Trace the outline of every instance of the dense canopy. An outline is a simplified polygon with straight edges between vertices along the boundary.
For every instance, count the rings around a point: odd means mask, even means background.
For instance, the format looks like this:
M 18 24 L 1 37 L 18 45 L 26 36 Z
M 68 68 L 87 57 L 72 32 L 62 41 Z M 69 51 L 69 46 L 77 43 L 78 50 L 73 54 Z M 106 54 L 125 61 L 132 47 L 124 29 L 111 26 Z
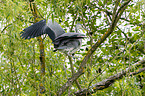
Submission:
M 0 94 L 5 95 L 20 95 L 24 96 L 35 95 L 43 95 L 45 94 L 49 96 L 59 95 L 66 96 L 84 96 L 88 95 L 99 96 L 104 96 L 108 95 L 115 96 L 145 96 L 145 11 L 144 0 L 1 0 L 0 3 L 1 8 L 0 9 L 0 56 Z M 47 36 L 44 35 L 40 37 L 34 38 L 27 40 L 21 38 L 21 31 L 34 23 L 46 19 L 51 19 L 57 21 L 63 29 L 67 32 L 75 32 L 75 25 L 78 23 L 82 24 L 87 30 L 81 32 L 87 36 L 83 41 L 82 45 L 78 51 L 73 55 L 79 58 L 73 58 L 62 53 L 58 51 L 56 52 L 52 51 L 54 50 L 51 39 Z

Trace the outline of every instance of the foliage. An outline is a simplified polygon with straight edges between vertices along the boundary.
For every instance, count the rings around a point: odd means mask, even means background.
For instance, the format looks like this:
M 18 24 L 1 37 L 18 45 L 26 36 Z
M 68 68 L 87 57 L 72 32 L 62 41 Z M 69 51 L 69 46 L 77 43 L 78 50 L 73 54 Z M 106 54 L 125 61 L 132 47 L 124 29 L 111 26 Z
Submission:
M 34 19 L 30 9 L 30 2 L 27 0 L 2 0 L 0 3 L 1 7 L 0 24 L 1 33 L 0 31 L 0 74 L 0 92 L 3 96 L 8 94 L 9 95 L 36 95 L 39 89 L 39 81 L 42 79 L 40 75 L 39 47 L 38 42 L 36 38 L 28 40 L 23 40 L 20 36 L 20 32 L 25 28 L 29 26 L 34 23 Z M 143 0 L 134 0 L 129 3 L 126 9 L 123 13 L 116 26 L 113 32 L 95 51 L 88 61 L 86 66 L 85 73 L 77 79 L 82 89 L 90 87 L 90 82 L 92 81 L 91 85 L 95 84 L 123 70 L 130 67 L 135 67 L 130 72 L 135 72 L 141 68 L 145 67 L 144 65 L 140 66 L 134 66 L 135 63 L 144 59 L 145 51 L 145 34 L 144 29 L 145 23 L 143 22 L 145 18 L 144 5 Z M 70 32 L 75 32 L 75 25 L 80 22 L 88 30 L 84 32 L 87 37 L 83 42 L 82 46 L 75 55 L 81 58 L 73 59 L 73 65 L 76 73 L 83 59 L 87 54 L 88 50 L 92 48 L 92 47 L 108 30 L 112 23 L 112 16 L 116 5 L 116 1 L 108 0 L 35 0 L 36 7 L 39 15 L 46 19 L 51 18 L 58 22 L 67 32 L 72 31 Z M 45 53 L 45 61 L 46 65 L 45 68 L 46 72 L 45 77 L 45 83 L 44 85 L 46 90 L 45 94 L 52 96 L 56 94 L 59 89 L 63 86 L 72 75 L 70 64 L 69 60 L 67 56 L 60 52 L 53 52 L 54 48 L 48 36 L 44 41 Z M 120 80 L 117 80 L 114 84 L 107 88 L 103 90 L 96 91 L 93 95 L 111 95 L 116 96 L 120 95 L 125 96 L 131 95 L 132 96 L 141 96 L 145 95 L 145 72 L 142 72 L 137 75 L 131 76 L 127 75 Z M 79 90 L 74 82 L 73 85 L 62 94 L 67 96 L 70 95 Z M 122 4 L 128 0 L 119 0 L 118 6 L 118 10 Z

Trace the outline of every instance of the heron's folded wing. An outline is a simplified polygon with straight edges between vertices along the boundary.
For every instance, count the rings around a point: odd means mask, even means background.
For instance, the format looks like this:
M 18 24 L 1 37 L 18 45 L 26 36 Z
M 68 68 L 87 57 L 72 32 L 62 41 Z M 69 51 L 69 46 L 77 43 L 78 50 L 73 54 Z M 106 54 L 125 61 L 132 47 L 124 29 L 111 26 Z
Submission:
M 71 39 L 76 39 L 85 38 L 85 35 L 80 33 L 76 33 L 70 32 L 69 33 L 65 33 L 61 35 L 60 36 L 55 38 L 54 42 L 62 40 Z
M 78 39 L 82 39 L 86 37 L 85 36 L 84 34 L 76 33 L 66 33 L 54 39 L 53 44 L 54 44 L 54 48 L 56 48 L 60 46 L 61 45 L 63 45 L 67 42 L 71 42 L 75 40 L 78 41 Z
M 28 39 L 40 36 L 44 34 L 48 34 L 49 36 L 52 40 L 53 41 L 54 40 L 56 36 L 54 32 L 50 27 L 46 25 L 46 20 L 42 20 L 26 28 L 22 31 L 21 37 L 25 39 Z

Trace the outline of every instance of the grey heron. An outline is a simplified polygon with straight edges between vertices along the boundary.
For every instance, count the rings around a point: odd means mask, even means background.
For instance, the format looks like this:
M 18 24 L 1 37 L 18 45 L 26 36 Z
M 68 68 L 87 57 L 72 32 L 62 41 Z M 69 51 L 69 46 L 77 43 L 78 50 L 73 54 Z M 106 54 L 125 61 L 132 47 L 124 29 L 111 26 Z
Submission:
M 26 28 L 22 31 L 21 37 L 25 39 L 29 39 L 40 36 L 44 34 L 48 34 L 48 35 L 52 41 L 53 45 L 54 43 L 54 48 L 57 50 L 61 51 L 70 56 L 75 52 L 77 51 L 77 50 L 81 45 L 82 40 L 85 36 L 86 35 L 77 32 L 80 29 L 78 28 L 83 28 L 81 24 L 77 24 L 76 26 L 76 33 L 72 32 L 70 32 L 66 33 L 62 27 L 56 22 L 50 19 L 48 19 L 48 23 L 46 23 L 46 20 L 42 20 Z

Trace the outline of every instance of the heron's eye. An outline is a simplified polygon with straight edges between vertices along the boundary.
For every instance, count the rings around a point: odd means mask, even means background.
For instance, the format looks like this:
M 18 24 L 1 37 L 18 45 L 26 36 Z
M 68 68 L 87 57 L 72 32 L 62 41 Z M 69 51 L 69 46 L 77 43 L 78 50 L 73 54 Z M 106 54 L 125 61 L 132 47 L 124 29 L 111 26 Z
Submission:
M 64 43 L 63 44 L 63 45 L 67 45 L 67 42 L 66 42 Z

